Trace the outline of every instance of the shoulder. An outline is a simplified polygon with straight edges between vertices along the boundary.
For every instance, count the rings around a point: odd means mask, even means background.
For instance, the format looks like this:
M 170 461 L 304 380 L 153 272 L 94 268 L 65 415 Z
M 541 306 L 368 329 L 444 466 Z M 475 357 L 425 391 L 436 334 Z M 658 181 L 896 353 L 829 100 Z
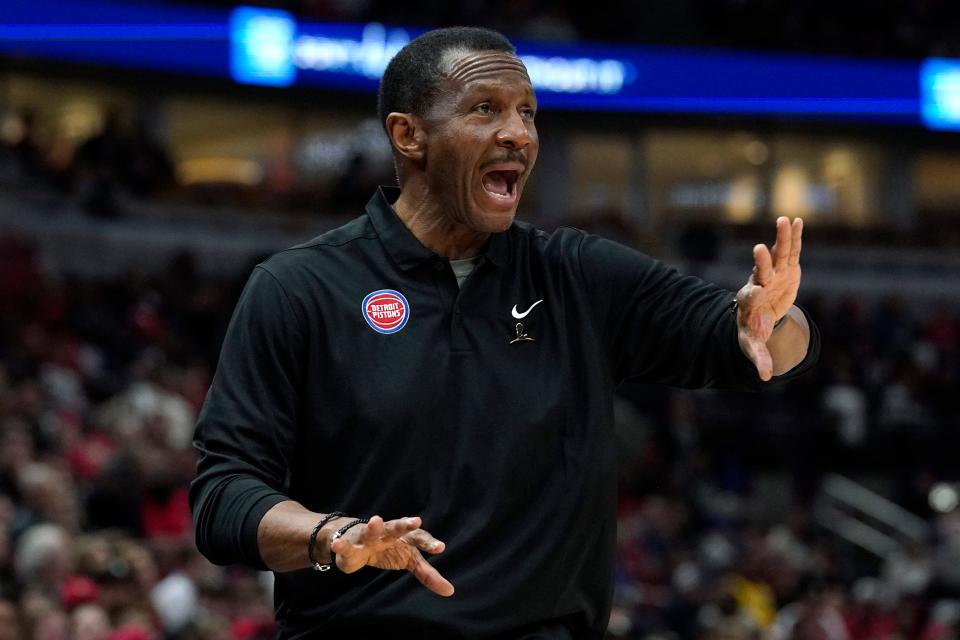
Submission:
M 280 254 L 293 253 L 312 250 L 320 251 L 339 248 L 353 243 L 378 238 L 368 215 L 364 214 L 339 227 L 330 230 L 308 241 L 287 249 Z
M 524 222 L 518 221 L 513 224 L 514 244 L 520 253 L 526 252 L 531 256 L 537 256 L 550 260 L 586 262 L 627 261 L 642 264 L 653 264 L 659 261 L 633 247 L 574 227 L 562 226 L 552 231 L 546 231 Z
M 567 258 L 576 258 L 580 244 L 588 234 L 582 230 L 571 227 L 560 227 L 552 231 L 547 231 L 521 221 L 515 221 L 511 229 L 515 245 L 520 252 L 526 252 L 539 255 L 546 258 L 562 259 Z
M 328 269 L 342 263 L 344 256 L 367 252 L 373 249 L 378 241 L 378 237 L 367 215 L 363 215 L 339 227 L 330 230 L 310 240 L 278 252 L 261 262 L 257 267 L 269 273 L 285 285 L 292 285 L 305 276 L 318 276 Z

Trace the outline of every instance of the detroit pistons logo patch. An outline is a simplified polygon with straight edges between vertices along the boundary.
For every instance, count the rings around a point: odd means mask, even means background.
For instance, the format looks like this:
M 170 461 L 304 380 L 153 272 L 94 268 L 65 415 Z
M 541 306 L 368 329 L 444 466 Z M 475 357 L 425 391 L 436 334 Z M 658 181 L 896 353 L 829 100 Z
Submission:
M 362 305 L 363 316 L 370 327 L 375 331 L 382 334 L 391 334 L 400 331 L 407 323 L 410 313 L 410 307 L 408 301 L 400 292 L 389 289 L 382 289 L 369 293 L 364 299 Z

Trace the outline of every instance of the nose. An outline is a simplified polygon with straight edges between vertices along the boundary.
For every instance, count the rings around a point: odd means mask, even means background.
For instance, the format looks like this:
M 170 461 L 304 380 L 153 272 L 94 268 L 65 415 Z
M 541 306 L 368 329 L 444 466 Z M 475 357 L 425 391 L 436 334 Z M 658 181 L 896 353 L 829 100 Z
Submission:
M 532 135 L 527 123 L 519 113 L 513 111 L 509 113 L 506 121 L 497 133 L 497 144 L 511 150 L 519 150 L 527 148 L 532 143 Z

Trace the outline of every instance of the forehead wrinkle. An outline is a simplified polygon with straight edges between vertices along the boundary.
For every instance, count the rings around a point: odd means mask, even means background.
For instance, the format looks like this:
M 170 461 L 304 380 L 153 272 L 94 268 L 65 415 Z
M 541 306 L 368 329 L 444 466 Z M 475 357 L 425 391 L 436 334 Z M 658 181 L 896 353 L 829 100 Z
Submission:
M 466 83 L 482 77 L 509 72 L 518 72 L 529 82 L 527 71 L 521 60 L 512 54 L 501 53 L 479 52 L 474 54 L 467 54 L 453 61 L 447 74 L 448 78 Z
M 489 81 L 493 81 L 502 83 L 506 78 L 507 74 L 517 74 L 523 82 L 529 83 L 529 78 L 524 69 L 513 66 L 486 66 L 474 69 L 466 72 L 454 79 L 461 82 L 465 85 L 484 80 Z

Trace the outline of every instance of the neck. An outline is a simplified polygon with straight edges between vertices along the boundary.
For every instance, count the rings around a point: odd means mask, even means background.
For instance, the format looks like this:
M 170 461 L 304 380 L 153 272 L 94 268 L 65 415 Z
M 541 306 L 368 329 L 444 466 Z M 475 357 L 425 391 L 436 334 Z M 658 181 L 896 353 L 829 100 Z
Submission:
M 405 184 L 397 201 L 393 206 L 399 217 L 415 237 L 425 246 L 438 255 L 451 259 L 462 259 L 477 256 L 487 241 L 490 234 L 471 229 L 445 215 L 440 201 L 432 195 L 427 187 L 415 184 Z

